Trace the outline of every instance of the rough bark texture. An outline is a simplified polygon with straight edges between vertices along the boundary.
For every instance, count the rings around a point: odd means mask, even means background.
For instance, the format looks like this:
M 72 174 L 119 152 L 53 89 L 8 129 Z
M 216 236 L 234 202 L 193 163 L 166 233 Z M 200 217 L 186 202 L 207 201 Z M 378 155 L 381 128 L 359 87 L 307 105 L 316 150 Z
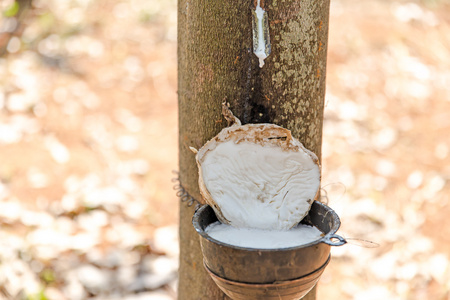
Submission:
M 329 0 L 261 1 L 261 6 L 268 12 L 272 52 L 266 60 L 263 68 L 259 68 L 258 59 L 252 52 L 252 10 L 257 2 L 248 0 L 218 1 L 198 0 L 194 1 L 178 0 L 178 7 L 179 129 L 180 179 L 183 187 L 196 199 L 202 202 L 198 187 L 198 173 L 193 152 L 189 151 L 189 146 L 199 148 L 228 124 L 221 114 L 221 103 L 228 100 L 234 113 L 244 124 L 267 122 L 277 124 L 287 128 L 309 149 L 321 157 L 322 128 L 324 101 L 329 8 Z M 199 239 L 190 222 L 195 208 L 180 204 L 180 262 L 179 299 L 227 299 L 204 271 Z M 315 300 L 315 289 L 303 299 Z

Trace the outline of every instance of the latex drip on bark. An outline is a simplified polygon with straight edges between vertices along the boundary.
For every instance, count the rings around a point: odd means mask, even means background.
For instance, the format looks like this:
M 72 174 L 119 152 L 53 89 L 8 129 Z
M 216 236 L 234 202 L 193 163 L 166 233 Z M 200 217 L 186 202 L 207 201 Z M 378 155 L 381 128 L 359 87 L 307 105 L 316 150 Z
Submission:
M 268 14 L 260 5 L 260 0 L 257 0 L 257 4 L 256 9 L 252 11 L 252 15 L 253 43 L 253 50 L 254 54 L 258 57 L 259 61 L 259 66 L 261 69 L 264 65 L 264 60 L 270 55 L 271 51 L 270 37 L 269 30 Z

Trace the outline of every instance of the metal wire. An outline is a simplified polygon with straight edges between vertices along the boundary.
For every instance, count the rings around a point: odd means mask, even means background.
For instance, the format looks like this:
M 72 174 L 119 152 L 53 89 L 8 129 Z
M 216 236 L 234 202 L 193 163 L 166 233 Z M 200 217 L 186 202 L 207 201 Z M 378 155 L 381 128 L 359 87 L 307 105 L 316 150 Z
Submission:
M 186 204 L 189 207 L 194 206 L 192 205 L 196 204 L 195 210 L 196 209 L 202 204 L 198 201 L 188 193 L 182 185 L 179 176 L 179 172 L 175 170 L 171 172 L 177 176 L 172 179 L 173 180 L 171 181 L 175 183 L 173 187 L 173 188 L 176 192 L 176 196 L 179 197 L 181 202 Z

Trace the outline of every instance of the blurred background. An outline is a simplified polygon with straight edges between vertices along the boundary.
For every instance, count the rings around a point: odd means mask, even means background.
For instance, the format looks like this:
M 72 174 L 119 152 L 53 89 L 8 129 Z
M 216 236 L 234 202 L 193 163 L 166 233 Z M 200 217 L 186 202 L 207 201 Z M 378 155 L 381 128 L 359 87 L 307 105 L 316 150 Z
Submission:
M 175 299 L 178 259 L 177 229 L 179 204 L 171 180 L 177 167 L 176 0 L 160 0 L 2 0 L 0 7 L 0 299 L 161 299 Z M 450 136 L 450 1 L 438 0 L 406 1 L 367 0 L 332 0 L 331 11 L 323 153 L 323 199 L 342 217 L 341 235 L 354 239 L 352 244 L 332 249 L 333 259 L 320 280 L 318 299 L 427 299 L 450 300 Z M 361 239 L 378 243 L 378 248 L 369 248 Z

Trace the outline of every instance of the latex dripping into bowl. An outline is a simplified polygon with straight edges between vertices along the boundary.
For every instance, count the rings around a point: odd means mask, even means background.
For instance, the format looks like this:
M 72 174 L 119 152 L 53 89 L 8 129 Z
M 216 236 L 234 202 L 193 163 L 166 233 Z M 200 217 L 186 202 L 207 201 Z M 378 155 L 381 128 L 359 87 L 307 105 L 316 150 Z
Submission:
M 330 207 L 312 199 L 318 199 L 320 187 L 320 165 L 317 156 L 292 136 L 290 131 L 274 124 L 250 124 L 242 125 L 224 103 L 222 113 L 231 126 L 224 129 L 199 150 L 193 149 L 199 169 L 199 183 L 200 191 L 206 203 L 196 211 L 193 217 L 193 226 L 199 234 L 205 269 L 220 289 L 231 298 L 236 300 L 269 299 L 297 300 L 303 297 L 314 287 L 330 260 L 330 247 L 344 245 L 347 241 L 336 233 L 340 225 L 339 217 Z M 260 248 L 244 247 L 222 242 L 214 238 L 208 233 L 207 228 L 218 221 L 236 228 L 250 228 L 283 232 L 302 224 L 316 227 L 322 233 L 317 238 L 308 242 L 281 248 Z

